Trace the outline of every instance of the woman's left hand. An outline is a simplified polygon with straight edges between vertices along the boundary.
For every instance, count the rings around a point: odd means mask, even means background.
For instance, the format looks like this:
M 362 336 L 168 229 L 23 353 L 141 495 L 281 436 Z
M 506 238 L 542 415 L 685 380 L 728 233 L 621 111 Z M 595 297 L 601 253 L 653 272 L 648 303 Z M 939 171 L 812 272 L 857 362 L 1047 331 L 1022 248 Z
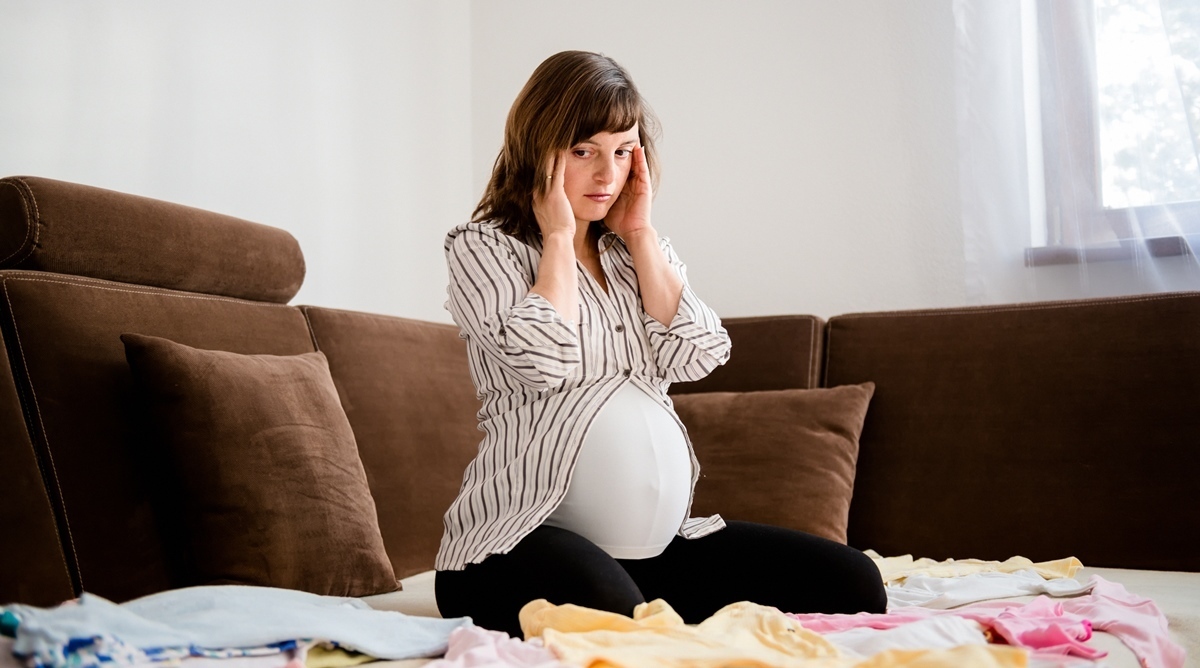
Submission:
M 627 241 L 629 236 L 641 230 L 651 229 L 651 205 L 653 190 L 648 165 L 645 157 L 644 150 L 640 145 L 633 148 L 633 166 L 623 189 L 610 209 L 604 221 L 608 228 Z

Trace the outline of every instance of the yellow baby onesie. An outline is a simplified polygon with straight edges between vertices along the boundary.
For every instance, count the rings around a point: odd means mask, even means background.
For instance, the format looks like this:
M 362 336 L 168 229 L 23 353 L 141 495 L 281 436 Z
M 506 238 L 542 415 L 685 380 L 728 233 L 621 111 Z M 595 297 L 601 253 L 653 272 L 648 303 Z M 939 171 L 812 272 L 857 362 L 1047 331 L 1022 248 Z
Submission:
M 921 668 L 947 668 L 967 665 L 1002 668 L 1026 666 L 1026 652 L 1018 648 L 967 646 L 946 650 L 884 652 L 864 660 L 842 657 L 835 647 L 819 635 L 805 629 L 777 609 L 748 602 L 731 603 L 697 626 L 689 626 L 661 599 L 635 607 L 633 618 L 571 605 L 555 606 L 542 599 L 527 604 L 520 612 L 520 620 L 527 639 L 539 636 L 559 659 L 575 665 L 591 667 L 699 668 L 727 666 L 773 668 L 888 668 L 906 666 Z
M 662 666 L 752 666 L 788 668 L 792 666 L 822 666 L 801 659 L 837 659 L 838 650 L 817 634 L 803 629 L 795 622 L 775 609 L 747 602 L 735 603 L 722 609 L 700 625 L 688 626 L 668 604 L 660 599 L 636 606 L 633 618 L 571 605 L 556 606 L 544 600 L 529 602 L 520 613 L 521 625 L 527 639 L 540 635 L 546 645 L 563 661 L 581 666 L 634 666 L 651 668 Z
M 973 559 L 936 561 L 928 558 L 915 559 L 910 555 L 891 557 L 883 557 L 872 550 L 864 551 L 877 565 L 885 583 L 901 581 L 910 576 L 919 575 L 934 577 L 957 577 L 985 572 L 1011 573 L 1022 570 L 1033 570 L 1047 580 L 1073 577 L 1083 565 L 1077 558 L 1071 557 L 1045 562 L 1033 562 L 1027 558 L 1019 556 L 1012 557 L 1003 562 Z

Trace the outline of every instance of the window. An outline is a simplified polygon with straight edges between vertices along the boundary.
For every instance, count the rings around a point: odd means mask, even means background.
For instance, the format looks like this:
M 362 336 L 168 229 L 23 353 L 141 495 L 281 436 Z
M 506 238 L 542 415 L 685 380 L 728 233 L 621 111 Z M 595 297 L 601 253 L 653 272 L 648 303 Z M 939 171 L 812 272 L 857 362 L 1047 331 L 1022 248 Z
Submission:
M 1045 188 L 1034 188 L 1039 205 L 1044 194 L 1044 229 L 1034 232 L 1034 247 L 1026 252 L 1026 264 L 1037 265 L 1087 261 L 1127 259 L 1144 252 L 1152 256 L 1186 255 L 1200 250 L 1200 4 L 1194 0 L 1053 0 L 1036 5 L 1036 113 L 1027 115 L 1038 127 L 1030 128 L 1031 135 L 1040 135 L 1040 172 Z

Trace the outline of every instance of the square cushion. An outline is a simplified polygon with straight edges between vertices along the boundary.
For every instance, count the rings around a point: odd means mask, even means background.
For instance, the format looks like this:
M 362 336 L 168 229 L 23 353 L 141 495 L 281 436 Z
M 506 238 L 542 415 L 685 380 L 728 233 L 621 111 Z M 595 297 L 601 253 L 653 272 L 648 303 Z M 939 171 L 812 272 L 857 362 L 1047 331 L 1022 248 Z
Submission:
M 186 556 L 171 535 L 179 524 L 163 523 L 160 467 L 146 454 L 165 451 L 147 441 L 145 411 L 137 402 L 137 393 L 120 334 L 129 331 L 161 337 L 197 348 L 251 354 L 295 355 L 316 350 L 301 309 L 285 305 L 195 294 L 43 272 L 0 270 L 0 321 L 18 396 L 34 454 L 54 518 L 72 592 L 57 596 L 52 603 L 88 591 L 118 603 L 195 582 L 172 567 L 185 564 Z M 18 469 L 22 459 L 12 459 Z
M 377 503 L 381 533 L 395 572 L 401 579 L 433 568 L 444 528 L 443 515 L 458 494 L 467 465 L 477 453 L 482 436 L 476 414 L 481 406 L 469 370 L 466 345 L 456 326 L 374 314 L 316 307 L 303 307 L 316 346 L 326 355 L 342 406 L 353 429 L 372 494 Z
M 749 392 L 721 392 L 680 395 L 673 398 L 676 410 L 686 427 L 702 469 L 694 497 L 693 517 L 719 513 L 728 519 L 758 522 L 800 530 L 843 543 L 847 541 L 847 526 L 861 432 L 875 384 L 869 383 L 830 388 Z
M 123 333 L 127 358 L 136 382 L 141 389 L 170 467 L 165 474 L 174 478 L 191 556 L 191 568 L 200 584 L 230 583 L 293 588 L 327 595 L 360 596 L 396 590 L 397 584 L 380 535 L 374 502 L 369 491 L 350 425 L 341 407 L 324 355 L 318 352 L 286 356 L 241 354 L 197 349 L 156 337 Z

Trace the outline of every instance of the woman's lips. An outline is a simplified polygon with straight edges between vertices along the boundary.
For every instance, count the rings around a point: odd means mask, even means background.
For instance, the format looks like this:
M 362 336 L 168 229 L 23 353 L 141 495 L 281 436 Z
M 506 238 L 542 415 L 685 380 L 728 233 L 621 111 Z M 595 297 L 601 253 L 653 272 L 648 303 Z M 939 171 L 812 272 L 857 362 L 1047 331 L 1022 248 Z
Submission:
M 611 194 L 601 193 L 597 193 L 593 194 L 588 194 L 584 196 L 593 201 L 598 203 L 602 203 L 607 201 L 611 198 Z

